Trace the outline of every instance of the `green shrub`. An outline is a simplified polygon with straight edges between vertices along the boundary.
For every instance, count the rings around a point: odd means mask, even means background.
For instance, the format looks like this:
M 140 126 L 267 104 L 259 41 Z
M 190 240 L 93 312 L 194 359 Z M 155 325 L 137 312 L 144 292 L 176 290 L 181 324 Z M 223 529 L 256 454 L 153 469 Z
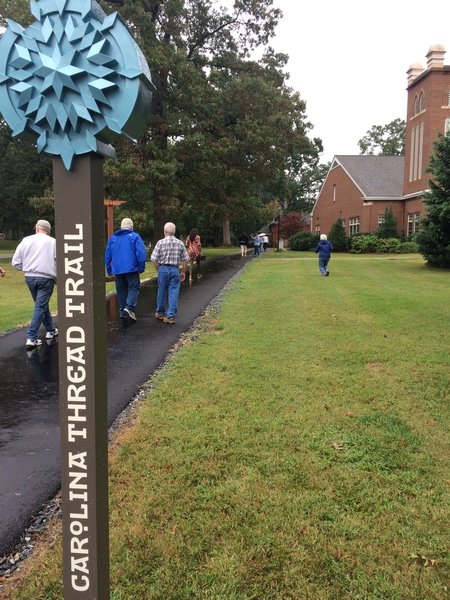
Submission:
M 407 241 L 402 243 L 398 246 L 398 247 L 396 251 L 398 253 L 418 253 L 419 249 L 418 243 L 414 241 Z
M 380 240 L 376 234 L 359 234 L 351 237 L 350 241 L 351 247 L 350 251 L 353 253 L 375 253 L 378 251 L 379 245 Z
M 400 246 L 401 242 L 398 238 L 394 238 L 379 238 L 379 244 L 378 248 L 375 252 L 386 253 L 396 253 L 399 246 Z
M 296 251 L 305 251 L 314 250 L 319 240 L 319 236 L 311 233 L 312 232 L 299 232 L 292 235 L 289 241 L 289 246 L 291 250 Z
M 372 233 L 370 234 L 359 234 L 351 237 L 351 252 L 359 254 L 360 253 L 414 253 L 418 252 L 418 245 L 415 241 L 402 242 L 397 238 L 379 238 L 377 234 Z

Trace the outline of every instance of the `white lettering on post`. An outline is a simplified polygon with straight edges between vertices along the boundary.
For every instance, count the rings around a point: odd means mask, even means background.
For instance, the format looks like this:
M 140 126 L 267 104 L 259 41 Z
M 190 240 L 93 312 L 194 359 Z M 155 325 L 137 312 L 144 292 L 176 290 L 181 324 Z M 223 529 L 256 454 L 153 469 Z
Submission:
M 68 477 L 69 520 L 70 544 L 70 579 L 73 590 L 77 592 L 86 592 L 90 587 L 90 558 L 88 512 L 89 503 L 88 474 L 89 466 L 87 449 L 80 449 L 87 438 L 87 422 L 86 349 L 86 330 L 75 320 L 81 315 L 85 315 L 84 241 L 82 224 L 74 224 L 74 233 L 64 234 L 64 272 L 65 276 L 64 291 L 65 316 L 69 323 L 65 336 L 66 348 L 65 364 L 68 383 L 65 398 L 67 421 L 67 434 L 68 449 L 67 462 L 69 470 Z M 73 444 L 74 451 L 69 447 Z M 70 319 L 74 320 L 72 325 Z

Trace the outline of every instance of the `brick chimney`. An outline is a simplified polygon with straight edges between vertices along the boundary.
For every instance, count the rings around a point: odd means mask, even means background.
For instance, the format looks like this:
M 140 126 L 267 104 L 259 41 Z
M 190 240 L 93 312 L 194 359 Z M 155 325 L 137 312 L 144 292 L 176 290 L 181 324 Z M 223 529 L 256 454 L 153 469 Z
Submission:
M 434 44 L 429 50 L 426 56 L 427 58 L 427 69 L 442 68 L 444 65 L 444 56 L 446 52 L 445 48 L 440 44 Z
M 419 63 L 413 63 L 409 68 L 406 73 L 407 73 L 407 85 L 409 86 L 420 74 L 424 72 L 424 67 Z

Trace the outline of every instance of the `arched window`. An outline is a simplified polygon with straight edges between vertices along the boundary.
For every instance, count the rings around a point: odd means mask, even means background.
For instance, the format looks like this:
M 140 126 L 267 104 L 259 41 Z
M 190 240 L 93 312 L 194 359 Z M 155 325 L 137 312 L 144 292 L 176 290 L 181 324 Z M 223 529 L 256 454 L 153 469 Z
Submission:
M 413 109 L 413 115 L 417 115 L 418 114 L 425 109 L 425 96 L 423 92 L 420 92 L 419 96 L 415 96 L 414 100 Z
M 424 92 L 421 92 L 419 98 L 419 112 L 421 112 L 425 107 L 425 97 L 423 93 Z
M 445 136 L 449 136 L 450 134 L 450 118 L 447 118 L 445 121 L 444 130 L 444 134 Z

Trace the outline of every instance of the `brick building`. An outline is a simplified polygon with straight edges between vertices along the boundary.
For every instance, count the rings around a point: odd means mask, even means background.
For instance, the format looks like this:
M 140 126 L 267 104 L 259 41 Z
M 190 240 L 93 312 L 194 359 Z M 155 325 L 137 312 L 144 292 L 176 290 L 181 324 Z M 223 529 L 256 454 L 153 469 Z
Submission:
M 433 45 L 427 53 L 427 68 L 417 64 L 412 65 L 407 72 L 407 100 L 405 156 L 335 155 L 311 215 L 311 232 L 316 233 L 328 233 L 335 222 L 341 217 L 347 234 L 375 232 L 383 220 L 386 208 L 390 207 L 397 221 L 399 233 L 410 236 L 417 232 L 419 220 L 425 209 L 422 197 L 428 186 L 429 174 L 427 170 L 434 143 L 440 133 L 450 133 L 450 65 L 444 65 L 445 49 L 440 45 Z

